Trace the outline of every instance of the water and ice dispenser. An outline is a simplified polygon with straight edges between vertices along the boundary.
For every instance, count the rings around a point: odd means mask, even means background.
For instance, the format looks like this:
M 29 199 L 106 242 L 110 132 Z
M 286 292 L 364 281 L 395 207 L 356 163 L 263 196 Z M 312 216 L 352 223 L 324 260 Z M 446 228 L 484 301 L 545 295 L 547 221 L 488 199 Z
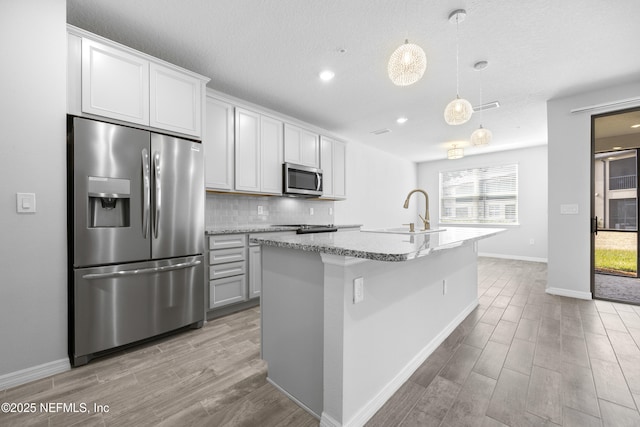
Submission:
M 130 227 L 130 200 L 131 196 L 130 187 L 130 180 L 117 178 L 88 176 L 88 201 L 89 205 L 88 214 L 88 228 L 109 227 Z

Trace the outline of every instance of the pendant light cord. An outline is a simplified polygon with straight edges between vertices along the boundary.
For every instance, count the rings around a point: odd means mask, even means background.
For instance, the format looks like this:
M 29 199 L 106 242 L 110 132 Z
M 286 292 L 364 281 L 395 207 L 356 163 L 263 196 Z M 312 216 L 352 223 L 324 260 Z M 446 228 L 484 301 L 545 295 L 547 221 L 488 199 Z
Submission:
M 456 95 L 458 99 L 459 97 L 459 41 L 458 22 L 459 17 L 457 14 L 456 16 Z

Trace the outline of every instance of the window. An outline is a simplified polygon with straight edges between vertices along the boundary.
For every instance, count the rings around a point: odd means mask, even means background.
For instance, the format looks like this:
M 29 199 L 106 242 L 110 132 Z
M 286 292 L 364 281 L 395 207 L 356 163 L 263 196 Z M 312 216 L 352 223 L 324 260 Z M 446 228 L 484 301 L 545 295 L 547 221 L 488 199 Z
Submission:
M 496 166 L 468 169 L 440 173 L 440 223 L 447 224 L 518 224 L 517 204 L 518 200 L 518 164 Z

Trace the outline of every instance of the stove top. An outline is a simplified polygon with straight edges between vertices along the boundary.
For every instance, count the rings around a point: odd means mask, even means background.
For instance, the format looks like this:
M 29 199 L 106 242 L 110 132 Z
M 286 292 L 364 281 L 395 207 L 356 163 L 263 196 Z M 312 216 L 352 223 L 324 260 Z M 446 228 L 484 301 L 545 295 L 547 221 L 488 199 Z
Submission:
M 278 225 L 276 226 L 297 227 L 296 233 L 299 234 L 320 233 L 325 232 L 337 232 L 337 227 L 333 224 L 288 224 L 284 225 Z

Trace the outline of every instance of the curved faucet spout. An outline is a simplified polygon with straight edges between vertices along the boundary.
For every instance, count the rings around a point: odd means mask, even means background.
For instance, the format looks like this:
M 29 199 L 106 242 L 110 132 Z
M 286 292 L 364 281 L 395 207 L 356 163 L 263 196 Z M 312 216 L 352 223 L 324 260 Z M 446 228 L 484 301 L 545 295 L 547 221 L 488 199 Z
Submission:
M 429 230 L 430 228 L 429 204 L 429 199 L 428 195 L 425 190 L 419 189 L 415 189 L 408 193 L 403 206 L 406 209 L 408 209 L 410 197 L 416 192 L 420 192 L 420 193 L 424 194 L 426 203 L 425 206 L 425 213 L 424 217 L 419 214 L 420 219 L 424 222 L 424 226 L 423 230 Z

